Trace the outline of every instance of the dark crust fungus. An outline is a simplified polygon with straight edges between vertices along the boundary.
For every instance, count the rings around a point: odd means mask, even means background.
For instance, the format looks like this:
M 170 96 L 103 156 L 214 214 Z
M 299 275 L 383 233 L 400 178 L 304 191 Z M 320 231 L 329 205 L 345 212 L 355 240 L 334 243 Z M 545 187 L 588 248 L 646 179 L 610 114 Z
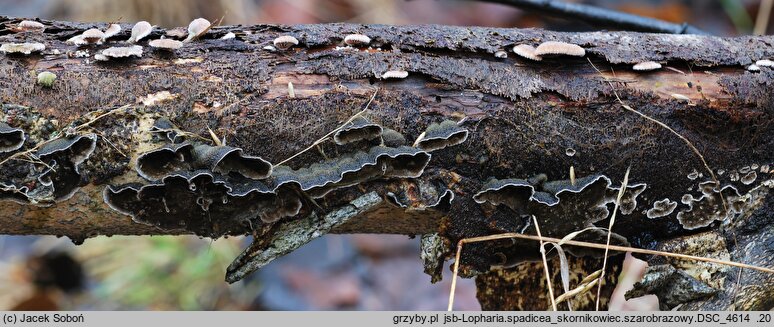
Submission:
M 742 211 L 739 206 L 743 201 L 739 193 L 735 187 L 729 185 L 719 188 L 715 182 L 705 182 L 700 184 L 700 189 L 702 193 L 701 197 L 695 198 L 688 193 L 681 201 L 689 207 L 677 213 L 677 219 L 684 228 L 690 230 L 696 229 L 708 226 L 717 221 L 722 221 Z
M 389 147 L 398 147 L 407 145 L 407 141 L 405 137 L 400 133 L 392 129 L 388 128 L 384 128 L 381 135 L 383 145 Z
M 659 201 L 654 202 L 653 207 L 647 210 L 646 215 L 649 218 L 653 219 L 667 216 L 671 214 L 678 207 L 678 203 L 667 198 Z
M 21 148 L 24 144 L 26 137 L 23 130 L 11 127 L 4 123 L 0 123 L 0 153 L 5 153 L 15 151 Z
M 51 195 L 54 201 L 61 201 L 69 198 L 80 186 L 82 182 L 78 166 L 91 156 L 96 147 L 97 136 L 93 134 L 89 134 L 55 139 L 41 146 L 37 153 L 38 158 L 52 168 L 38 178 L 43 185 L 50 184 L 53 188 L 53 192 Z
M 206 171 L 176 173 L 166 176 L 160 182 L 142 186 L 133 184 L 116 187 L 108 186 L 104 192 L 104 201 L 113 209 L 133 217 L 136 222 L 153 225 L 165 230 L 187 230 L 202 236 L 216 237 L 232 233 L 245 233 L 267 223 L 298 214 L 301 208 L 301 200 L 289 189 L 272 190 L 257 181 L 236 184 Z
M 245 177 L 258 180 L 267 178 L 271 175 L 272 169 L 271 163 L 259 157 L 244 155 L 242 149 L 226 146 L 211 146 L 200 144 L 193 148 L 193 154 L 195 159 L 204 167 L 209 167 L 212 171 L 226 175 L 233 173 L 241 175 Z
M 332 190 L 358 184 L 378 178 L 415 178 L 420 176 L 429 162 L 432 155 L 421 150 L 405 146 L 396 148 L 378 146 L 372 148 L 367 152 L 358 152 L 354 154 L 314 164 L 308 167 L 297 170 L 292 170 L 287 167 L 277 167 L 272 177 L 275 186 L 280 186 L 287 183 L 297 183 L 303 191 L 314 198 L 322 197 Z
M 610 205 L 615 203 L 619 188 L 611 187 L 611 180 L 603 175 L 594 175 L 576 179 L 574 186 L 569 180 L 546 181 L 543 175 L 529 180 L 517 179 L 492 180 L 484 185 L 483 190 L 472 196 L 475 202 L 492 207 L 489 211 L 500 212 L 511 218 L 513 225 L 495 226 L 503 232 L 514 232 L 535 234 L 535 228 L 532 224 L 532 217 L 537 219 L 542 235 L 561 238 L 573 232 L 588 228 L 592 228 L 580 235 L 575 239 L 596 242 L 604 242 L 606 233 L 603 229 L 594 229 L 596 223 L 608 218 L 610 214 Z M 527 260 L 535 259 L 535 251 L 526 253 L 519 248 L 526 248 L 530 244 L 520 241 L 514 241 L 515 246 L 509 246 L 500 253 L 499 265 L 511 266 Z M 621 206 L 620 214 L 625 215 L 631 213 L 636 205 L 636 198 L 645 188 L 645 184 L 627 186 L 622 199 L 627 199 L 630 208 L 625 209 Z M 600 254 L 596 251 L 567 246 L 567 251 L 577 256 Z M 624 237 L 613 233 L 613 243 L 628 244 Z
M 460 144 L 466 140 L 469 134 L 467 129 L 458 126 L 456 122 L 447 120 L 440 123 L 434 123 L 429 126 L 425 132 L 425 134 L 416 146 L 426 151 L 433 151 Z
M 383 130 L 380 125 L 372 123 L 367 118 L 357 117 L 351 121 L 351 122 L 340 129 L 334 134 L 333 139 L 336 144 L 342 145 L 363 140 L 372 140 L 377 138 L 381 135 Z
M 97 136 L 92 134 L 58 138 L 41 145 L 35 156 L 44 164 L 41 171 L 38 164 L 29 164 L 24 177 L 12 177 L 15 173 L 5 177 L 9 180 L 0 184 L 0 199 L 12 201 L 25 204 L 30 203 L 43 206 L 69 199 L 83 183 L 79 170 L 79 165 L 89 158 L 95 149 Z
M 242 156 L 236 148 L 184 144 L 166 146 L 142 155 L 138 160 L 137 170 L 140 175 L 155 182 L 143 186 L 132 184 L 121 186 L 109 186 L 104 192 L 104 201 L 112 208 L 124 214 L 132 216 L 135 221 L 156 226 L 165 230 L 187 230 L 202 236 L 216 237 L 227 234 L 244 233 L 254 230 L 263 223 L 271 223 L 283 218 L 297 215 L 302 210 L 304 194 L 314 198 L 323 196 L 332 190 L 379 178 L 410 178 L 419 177 L 430 160 L 430 154 L 411 147 L 392 148 L 377 146 L 369 151 L 322 162 L 299 170 L 292 170 L 287 167 L 279 166 L 265 184 L 250 178 L 268 178 L 272 171 L 271 165 L 264 161 Z M 263 168 L 264 172 L 257 173 L 258 168 Z M 255 173 L 250 175 L 246 166 Z
M 150 132 L 155 133 L 163 134 L 163 138 L 166 138 L 167 141 L 175 143 L 181 143 L 185 139 L 177 126 L 168 119 L 170 118 L 162 117 L 155 121 L 153 125 L 150 129 Z
M 190 171 L 200 169 L 209 169 L 214 172 L 224 175 L 235 173 L 248 178 L 259 180 L 270 176 L 273 166 L 267 161 L 259 157 L 245 156 L 239 148 L 224 146 L 212 146 L 201 144 L 195 145 L 188 143 L 166 145 L 153 151 L 142 154 L 138 158 L 137 171 L 140 176 L 149 180 L 158 180 L 173 172 L 180 171 Z
M 184 143 L 180 144 L 170 144 L 149 152 L 138 155 L 136 170 L 140 176 L 148 180 L 158 180 L 171 173 L 177 171 L 191 170 L 194 159 L 192 153 L 193 145 L 189 143 Z

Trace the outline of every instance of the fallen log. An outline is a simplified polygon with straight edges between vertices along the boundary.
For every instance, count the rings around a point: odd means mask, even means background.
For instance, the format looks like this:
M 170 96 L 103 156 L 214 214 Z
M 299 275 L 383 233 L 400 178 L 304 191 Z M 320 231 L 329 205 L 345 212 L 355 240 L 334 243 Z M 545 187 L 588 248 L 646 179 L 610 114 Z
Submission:
M 229 283 L 325 233 L 387 233 L 422 235 L 426 269 L 436 281 L 460 239 L 509 232 L 535 234 L 530 217 L 536 217 L 544 236 L 558 237 L 589 228 L 576 239 L 603 243 L 619 189 L 624 188 L 617 219 L 611 233 L 613 244 L 653 249 L 662 247 L 707 253 L 708 248 L 685 244 L 713 245 L 711 255 L 756 265 L 772 267 L 772 207 L 774 72 L 765 60 L 774 59 L 774 38 L 767 36 L 729 38 L 619 32 L 563 33 L 532 29 L 502 29 L 475 27 L 355 25 L 351 24 L 216 26 L 177 49 L 158 50 L 147 45 L 148 39 L 187 39 L 186 29 L 154 29 L 134 47 L 126 46 L 133 26 L 124 24 L 116 35 L 79 46 L 68 44 L 91 28 L 106 30 L 107 24 L 40 21 L 45 29 L 19 29 L 20 19 L 1 17 L 0 37 L 6 53 L 0 65 L 0 234 L 68 236 L 77 244 L 97 235 L 195 234 L 201 236 L 254 235 L 254 243 L 229 268 Z M 467 245 L 461 260 L 461 275 L 478 277 L 479 298 L 486 309 L 547 309 L 542 270 L 526 269 L 539 256 L 535 242 L 501 240 Z M 774 306 L 774 276 L 670 261 L 663 263 L 691 272 L 689 282 L 706 284 L 718 293 L 699 293 L 672 301 L 693 308 L 766 310 Z M 567 246 L 567 252 L 578 257 L 577 277 L 598 269 L 600 251 Z M 611 265 L 605 294 L 609 295 L 620 260 Z M 649 292 L 671 299 L 668 290 L 649 288 Z M 628 185 L 621 185 L 627 167 L 632 168 Z M 513 280 L 532 287 L 513 287 Z M 575 308 L 592 308 L 585 301 Z

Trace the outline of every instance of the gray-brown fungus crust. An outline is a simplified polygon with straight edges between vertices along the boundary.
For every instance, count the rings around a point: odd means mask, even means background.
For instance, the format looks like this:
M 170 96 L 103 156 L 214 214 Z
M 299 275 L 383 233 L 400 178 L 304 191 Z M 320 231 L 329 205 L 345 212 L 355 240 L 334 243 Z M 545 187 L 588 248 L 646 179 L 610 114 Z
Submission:
M 193 232 L 200 236 L 217 237 L 229 233 L 255 229 L 265 223 L 271 223 L 284 217 L 297 215 L 301 207 L 301 200 L 284 190 L 275 191 L 258 182 L 244 183 L 232 183 L 207 171 L 181 172 L 168 175 L 158 182 L 142 186 L 128 185 L 117 187 L 110 186 L 106 188 L 104 195 L 105 202 L 112 208 L 122 213 L 132 216 L 135 221 L 155 226 L 167 230 L 183 229 Z
M 270 176 L 273 166 L 267 161 L 259 157 L 244 155 L 242 149 L 225 146 L 213 146 L 202 144 L 181 143 L 179 144 L 170 144 L 150 152 L 142 154 L 138 157 L 137 171 L 140 176 L 151 181 L 160 179 L 172 172 L 179 171 L 188 171 L 200 169 L 207 169 L 223 175 L 237 174 L 247 178 L 259 180 Z
M 91 156 L 95 149 L 97 137 L 93 134 L 56 138 L 40 146 L 34 155 L 45 165 L 37 165 L 31 162 L 24 164 L 19 168 L 26 169 L 26 173 L 22 175 L 13 170 L 0 172 L 0 176 L 6 181 L 0 183 L 0 200 L 6 199 L 20 203 L 40 205 L 44 206 L 69 199 L 80 187 L 83 182 L 79 168 L 82 163 Z
M 740 207 L 744 202 L 736 188 L 730 185 L 723 186 L 722 188 L 718 187 L 717 183 L 711 181 L 700 183 L 701 197 L 696 198 L 688 194 L 680 201 L 689 206 L 677 213 L 677 219 L 685 229 L 691 230 L 709 226 L 714 222 L 725 220 L 742 211 Z
M 20 129 L 10 127 L 10 126 L 4 123 L 0 123 L 0 153 L 4 153 L 11 152 L 15 151 L 21 148 L 24 144 L 26 137 L 24 131 Z
M 336 144 L 342 145 L 363 140 L 370 140 L 375 139 L 381 136 L 383 129 L 380 125 L 372 123 L 367 118 L 357 117 L 351 122 L 340 129 L 334 134 L 333 139 Z
M 430 125 L 425 132 L 422 138 L 418 141 L 417 146 L 426 151 L 433 151 L 460 144 L 464 142 L 467 138 L 469 133 L 467 129 L 461 127 L 455 122 L 447 120 L 440 123 L 435 123 Z
M 619 189 L 611 186 L 611 180 L 603 175 L 593 175 L 576 179 L 574 185 L 570 180 L 547 181 L 543 174 L 529 179 L 516 179 L 492 180 L 485 184 L 481 190 L 472 197 L 480 205 L 494 206 L 502 212 L 502 206 L 507 207 L 505 214 L 513 216 L 512 220 L 524 222 L 514 227 L 522 230 L 509 230 L 509 232 L 534 233 L 531 218 L 537 218 L 543 236 L 562 237 L 573 232 L 594 227 L 596 223 L 609 217 Z M 527 256 L 521 253 L 517 246 L 511 246 L 499 252 L 508 259 L 498 265 L 511 266 L 523 261 L 535 258 L 533 253 Z M 624 193 L 630 204 L 626 211 L 621 207 L 620 214 L 629 215 L 636 206 L 636 198 L 645 188 L 645 184 L 629 185 Z M 591 241 L 601 241 L 606 233 L 597 229 L 582 234 L 576 238 Z M 568 246 L 568 252 L 578 255 L 600 255 L 594 251 Z M 625 237 L 612 233 L 614 242 L 620 244 L 628 244 Z M 521 244 L 521 240 L 515 242 Z

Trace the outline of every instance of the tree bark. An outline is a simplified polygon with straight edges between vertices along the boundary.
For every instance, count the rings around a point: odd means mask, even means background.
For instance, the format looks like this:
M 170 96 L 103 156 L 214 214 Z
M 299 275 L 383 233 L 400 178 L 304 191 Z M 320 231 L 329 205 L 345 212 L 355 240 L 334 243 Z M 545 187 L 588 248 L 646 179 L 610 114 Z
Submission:
M 354 233 L 438 234 L 431 243 L 441 251 L 425 263 L 435 275 L 460 239 L 506 232 L 535 233 L 528 217 L 537 216 L 543 235 L 558 237 L 593 226 L 606 228 L 627 167 L 632 168 L 613 232 L 614 242 L 655 249 L 687 238 L 689 243 L 713 233 L 727 245 L 713 253 L 734 260 L 772 267 L 772 195 L 774 72 L 769 66 L 750 72 L 746 67 L 760 59 L 774 59 L 774 38 L 768 36 L 731 38 L 617 32 L 563 33 L 532 29 L 502 29 L 475 27 L 355 25 L 350 24 L 219 26 L 172 54 L 151 51 L 143 40 L 143 57 L 96 62 L 93 55 L 110 46 L 123 46 L 132 25 L 104 44 L 77 48 L 63 42 L 89 28 L 107 25 L 44 21 L 45 32 L 13 32 L 20 19 L 2 17 L 0 42 L 41 42 L 47 47 L 40 55 L 7 55 L 0 64 L 1 121 L 7 124 L 4 142 L 12 146 L 19 130 L 25 135 L 21 148 L 0 153 L 0 234 L 66 235 L 76 242 L 99 235 L 197 234 L 210 237 L 254 234 L 259 252 L 282 241 L 286 233 L 303 236 L 276 255 L 280 255 L 325 232 Z M 479 275 L 479 299 L 490 309 L 547 309 L 541 289 L 529 290 L 530 306 L 506 301 L 510 278 L 498 278 L 525 265 L 489 273 L 492 266 L 512 266 L 535 258 L 535 243 L 498 241 L 466 245 L 460 270 L 467 276 Z M 737 308 L 765 310 L 772 307 L 774 276 L 744 273 L 737 285 L 737 270 L 715 269 L 711 278 L 727 277 L 719 296 L 691 300 L 695 308 Z M 356 160 L 375 163 L 383 169 L 366 171 L 362 162 L 351 183 L 340 182 L 323 196 L 312 195 L 304 185 L 278 182 L 280 172 L 310 166 L 303 178 L 335 182 L 320 176 L 341 171 Z M 382 138 L 337 145 L 329 139 L 286 161 L 357 115 L 381 127 Z M 546 41 L 561 41 L 585 47 L 585 57 L 547 56 L 540 62 L 519 57 L 510 50 L 516 44 L 537 45 Z M 429 142 L 414 144 L 432 124 L 448 120 L 466 137 L 434 150 Z M 153 165 L 164 160 L 145 155 L 181 140 L 192 147 L 168 150 L 170 163 L 178 158 L 185 166 Z M 249 178 L 240 163 L 260 161 L 274 164 L 272 177 Z M 287 50 L 267 50 L 276 36 L 294 35 L 300 43 Z M 342 39 L 352 32 L 372 37 L 368 47 L 344 47 Z M 35 74 L 48 70 L 59 76 L 50 89 L 36 83 Z M 631 65 L 646 61 L 659 61 L 666 67 L 650 72 L 634 71 Z M 217 146 L 221 142 L 244 152 L 212 157 L 201 154 L 234 149 Z M 605 242 L 605 233 L 598 230 L 584 233 L 581 239 Z M 176 37 L 175 31 L 156 28 L 148 38 Z M 408 71 L 406 79 L 381 78 L 386 71 Z M 165 173 L 154 177 L 138 174 L 144 166 Z M 568 247 L 570 253 L 595 256 L 600 254 Z M 542 275 L 532 271 L 530 282 L 537 284 Z M 280 216 L 278 221 L 265 217 L 267 211 Z M 497 51 L 506 51 L 508 58 L 494 57 Z M 423 168 L 414 172 L 406 160 Z M 578 269 L 579 276 L 597 269 Z M 219 39 L 231 31 L 235 39 Z M 257 257 L 247 252 L 241 259 Z

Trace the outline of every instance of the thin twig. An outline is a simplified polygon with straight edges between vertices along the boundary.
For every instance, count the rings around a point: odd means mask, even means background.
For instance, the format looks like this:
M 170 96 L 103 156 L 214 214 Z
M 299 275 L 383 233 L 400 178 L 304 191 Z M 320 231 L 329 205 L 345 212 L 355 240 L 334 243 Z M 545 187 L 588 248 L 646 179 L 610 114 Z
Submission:
M 22 152 L 18 152 L 13 154 L 0 162 L 0 166 L 11 160 L 18 160 L 18 156 L 19 157 L 30 154 L 34 152 L 38 149 L 38 146 L 35 147 Z
M 75 130 L 78 130 L 87 127 L 91 124 L 106 116 L 113 114 L 117 112 L 128 108 L 132 105 L 128 104 L 111 110 L 98 116 L 87 122 L 82 124 L 75 127 Z
M 567 292 L 563 294 L 556 298 L 556 303 L 559 304 L 572 298 L 578 295 L 587 291 L 597 284 L 601 280 L 598 278 L 596 278 L 591 281 L 587 283 L 583 283 L 574 289 Z
M 367 111 L 379 90 L 378 87 L 367 103 L 364 109 L 354 115 L 335 129 L 326 134 L 322 137 L 317 140 L 312 144 L 306 148 L 286 159 L 274 165 L 274 166 L 278 166 L 283 164 L 295 158 L 309 150 L 313 148 L 327 140 L 330 136 L 334 134 L 355 119 Z
M 607 246 L 610 250 L 622 252 L 630 252 L 651 255 L 656 255 L 681 259 L 699 261 L 725 265 L 755 270 L 774 274 L 774 269 L 768 268 L 730 261 L 669 252 L 636 248 L 623 246 L 611 245 L 580 241 L 569 240 L 564 242 L 565 244 L 604 250 Z M 514 233 L 505 233 L 494 235 L 477 237 L 462 239 L 467 243 L 472 243 L 502 239 L 515 238 L 537 241 L 552 242 L 558 242 L 562 240 L 549 237 L 540 237 L 533 235 Z
M 449 298 L 447 311 L 452 311 L 454 300 L 455 292 L 460 260 L 462 248 L 464 243 L 466 243 L 468 239 L 462 239 L 457 243 L 457 248 L 453 270 L 453 277 L 451 285 Z
M 774 269 L 762 267 L 736 262 L 683 254 L 621 246 L 612 245 L 545 237 L 516 233 L 504 233 L 502 234 L 465 238 L 458 241 L 453 270 L 452 282 L 449 296 L 448 311 L 452 311 L 461 254 L 464 244 L 504 239 L 509 239 L 514 238 L 545 242 L 552 242 L 590 248 L 619 251 L 678 258 L 678 259 L 699 261 L 750 269 L 774 274 Z
M 645 17 L 589 5 L 551 0 L 478 0 L 478 1 L 498 3 L 538 13 L 565 19 L 578 21 L 602 27 L 612 27 L 624 30 L 659 33 L 708 35 L 708 33 L 686 23 L 676 24 L 653 18 Z
M 92 127 L 91 131 L 101 136 L 102 140 L 110 146 L 122 156 L 126 158 L 130 158 L 125 154 L 119 149 L 108 139 L 104 133 L 96 130 L 95 131 Z
M 623 181 L 620 189 L 618 193 L 609 225 L 607 232 L 606 246 L 605 251 L 603 258 L 603 264 L 601 270 L 601 275 L 599 278 L 600 281 L 597 286 L 597 294 L 595 311 L 599 311 L 600 300 L 601 296 L 601 290 L 605 274 L 607 261 L 613 226 L 614 226 L 615 220 L 616 215 L 619 208 L 622 197 L 628 185 L 628 182 L 630 170 L 631 167 L 628 167 L 625 173 Z

